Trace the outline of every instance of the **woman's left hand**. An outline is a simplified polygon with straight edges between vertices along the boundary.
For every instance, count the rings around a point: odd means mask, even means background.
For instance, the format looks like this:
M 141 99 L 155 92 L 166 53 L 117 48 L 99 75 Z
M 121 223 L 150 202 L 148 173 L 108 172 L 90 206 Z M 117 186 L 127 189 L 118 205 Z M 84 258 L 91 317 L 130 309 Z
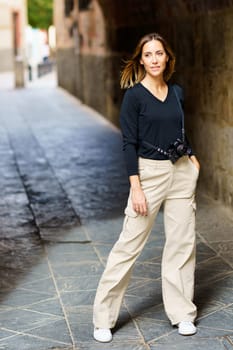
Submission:
M 197 156 L 192 155 L 191 157 L 190 155 L 190 160 L 192 161 L 199 171 L 200 171 L 200 164 L 196 157 Z

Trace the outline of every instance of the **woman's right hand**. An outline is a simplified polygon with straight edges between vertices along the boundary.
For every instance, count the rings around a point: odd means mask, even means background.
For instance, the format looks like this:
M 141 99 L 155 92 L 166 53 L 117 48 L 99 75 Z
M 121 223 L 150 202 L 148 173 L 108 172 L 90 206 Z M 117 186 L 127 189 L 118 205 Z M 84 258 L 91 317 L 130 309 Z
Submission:
M 142 189 L 141 188 L 137 188 L 135 189 L 131 189 L 131 197 L 133 208 L 137 213 L 143 216 L 147 216 L 147 207 L 146 198 L 144 193 Z
M 199 171 L 200 171 L 200 164 L 196 157 L 197 156 L 192 155 L 191 157 L 190 155 L 190 159 Z
M 146 216 L 147 214 L 147 207 L 146 198 L 144 193 L 141 187 L 140 180 L 138 175 L 134 175 L 129 178 L 131 186 L 131 197 L 133 209 L 139 214 L 143 216 Z

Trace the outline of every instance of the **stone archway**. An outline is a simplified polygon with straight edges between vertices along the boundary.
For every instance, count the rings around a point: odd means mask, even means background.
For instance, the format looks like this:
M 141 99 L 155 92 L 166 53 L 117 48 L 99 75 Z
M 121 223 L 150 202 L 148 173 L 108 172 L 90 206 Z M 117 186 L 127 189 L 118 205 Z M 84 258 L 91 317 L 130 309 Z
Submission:
M 122 61 L 132 50 L 139 37 L 151 31 L 159 31 L 167 38 L 177 55 L 177 65 L 174 79 L 184 87 L 186 98 L 187 127 L 195 149 L 202 163 L 201 182 L 204 189 L 216 199 L 220 199 L 227 205 L 233 208 L 233 159 L 232 155 L 233 143 L 233 85 L 232 62 L 233 50 L 232 46 L 233 34 L 232 24 L 233 20 L 233 0 L 147 0 L 143 2 L 139 0 L 120 0 L 116 1 L 102 0 L 88 1 L 89 14 L 85 14 L 95 28 L 87 34 L 87 40 L 91 46 L 90 50 L 85 49 L 85 45 L 69 59 L 73 64 L 73 72 L 70 77 L 74 80 L 74 87 L 72 92 L 85 102 L 99 111 L 116 124 L 118 124 L 118 115 L 122 92 L 119 87 L 119 73 L 121 69 Z M 79 30 L 81 34 L 86 21 L 80 21 L 80 16 L 88 9 L 84 8 L 77 14 Z M 98 40 L 98 33 L 102 33 L 102 49 L 98 48 L 94 45 Z M 88 2 L 83 0 L 83 6 Z M 62 65 L 59 70 L 63 70 Z

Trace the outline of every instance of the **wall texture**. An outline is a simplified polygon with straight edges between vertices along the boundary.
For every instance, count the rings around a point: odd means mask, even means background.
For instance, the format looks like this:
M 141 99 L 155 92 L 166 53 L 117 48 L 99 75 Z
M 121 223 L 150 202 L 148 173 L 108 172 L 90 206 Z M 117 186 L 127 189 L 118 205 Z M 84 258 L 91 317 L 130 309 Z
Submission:
M 25 47 L 25 27 L 27 23 L 27 0 L 0 0 L 0 64 L 0 71 L 8 71 L 13 70 L 14 66 L 14 58 L 15 54 L 20 55 L 24 55 Z M 15 31 L 14 28 L 14 24 L 13 15 L 17 15 L 17 21 L 15 24 Z
M 1 59 L 0 68 L 0 72 L 10 71 L 13 70 L 14 67 L 13 62 L 13 50 L 11 49 L 0 49 L 0 55 Z
M 176 46 L 179 59 L 179 78 L 186 89 L 187 97 L 187 112 L 189 119 L 189 126 L 197 153 L 202 163 L 203 170 L 201 174 L 201 183 L 202 187 L 217 199 L 221 199 L 224 203 L 233 208 L 233 112 L 233 62 L 231 58 L 233 54 L 233 31 L 230 24 L 233 23 L 233 7 L 226 10 L 216 11 L 188 16 L 177 23 L 176 36 Z
M 233 66 L 233 31 L 232 27 L 233 19 L 233 0 L 172 0 L 144 0 L 122 0 L 114 1 L 104 0 L 74 1 L 74 6 L 68 17 L 64 17 L 64 9 L 60 0 L 54 0 L 57 13 L 55 17 L 55 22 L 60 32 L 58 39 L 58 70 L 59 84 L 81 99 L 85 103 L 98 110 L 114 123 L 118 125 L 118 116 L 122 93 L 119 87 L 119 79 L 122 62 L 131 52 L 139 37 L 146 33 L 153 31 L 159 31 L 167 38 L 177 55 L 177 68 L 173 79 L 184 86 L 186 98 L 186 105 L 187 129 L 202 166 L 200 185 L 203 190 L 233 209 L 233 80 L 232 76 Z

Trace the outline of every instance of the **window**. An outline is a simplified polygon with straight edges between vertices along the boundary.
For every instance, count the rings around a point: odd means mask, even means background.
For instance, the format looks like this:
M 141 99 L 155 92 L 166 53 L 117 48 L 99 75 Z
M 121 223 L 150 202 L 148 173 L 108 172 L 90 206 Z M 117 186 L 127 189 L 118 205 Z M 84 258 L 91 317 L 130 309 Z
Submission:
M 81 11 L 90 9 L 89 8 L 89 6 L 92 0 L 79 0 L 79 10 Z
M 68 17 L 70 16 L 70 12 L 73 10 L 74 6 L 74 0 L 65 0 L 65 16 Z

